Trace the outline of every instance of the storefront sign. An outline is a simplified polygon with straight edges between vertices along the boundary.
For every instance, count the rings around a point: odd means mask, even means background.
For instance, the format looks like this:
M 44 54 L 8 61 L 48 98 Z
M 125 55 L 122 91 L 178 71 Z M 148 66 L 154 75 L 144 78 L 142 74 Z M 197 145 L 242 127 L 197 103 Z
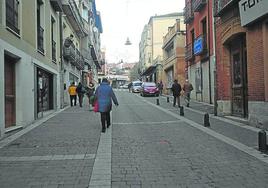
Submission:
M 268 0 L 242 0 L 239 2 L 239 6 L 241 21 L 241 25 L 244 26 L 267 14 L 268 14 Z
M 194 42 L 194 55 L 196 55 L 200 54 L 203 50 L 203 37 L 201 36 L 202 37 L 198 37 Z

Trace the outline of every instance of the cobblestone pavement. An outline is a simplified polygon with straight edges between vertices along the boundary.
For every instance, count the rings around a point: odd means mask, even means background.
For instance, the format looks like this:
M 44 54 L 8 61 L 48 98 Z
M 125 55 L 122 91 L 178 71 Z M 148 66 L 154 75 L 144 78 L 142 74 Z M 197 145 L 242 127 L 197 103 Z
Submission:
M 191 126 L 181 118 L 175 118 L 148 104 L 146 100 L 155 103 L 156 98 L 150 97 L 142 98 L 126 92 L 118 92 L 120 100 L 120 108 L 116 109 L 113 114 L 112 161 L 112 187 L 199 187 L 265 187 L 268 183 L 268 164 L 214 137 Z M 170 104 L 165 108 L 173 113 L 174 109 Z M 160 101 L 161 108 L 164 108 L 162 102 Z
M 94 163 L 94 160 L 98 145 L 100 134 L 100 128 L 98 115 L 88 110 L 88 107 L 81 108 L 77 106 L 68 109 L 60 113 L 29 132 L 25 134 L 1 149 L 0 150 L 0 188 L 30 188 L 45 187 L 50 188 L 55 187 L 71 187 L 84 188 L 88 186 L 90 177 Z
M 156 106 L 156 97 L 141 97 L 136 94 L 129 93 L 125 90 L 116 92 L 120 106 L 113 108 L 112 116 L 113 124 L 104 134 L 100 134 L 99 114 L 88 110 L 88 105 L 82 108 L 78 107 L 69 108 L 47 120 L 43 119 L 39 125 L 32 126 L 33 128 L 26 131 L 28 127 L 7 138 L 0 140 L 0 188 L 48 188 L 53 187 L 58 188 L 62 187 L 83 188 L 100 188 L 117 187 L 128 188 L 136 187 L 145 188 L 161 188 L 224 187 L 268 187 L 268 156 L 256 151 L 257 137 L 257 132 L 244 127 L 246 125 L 235 125 L 230 121 L 224 121 L 211 116 L 211 128 L 202 127 L 204 113 L 210 111 L 212 106 L 207 106 L 197 103 L 190 108 L 185 108 L 185 117 L 180 116 L 178 108 L 172 107 L 172 103 L 167 103 L 165 97 L 159 97 L 160 105 Z M 16 138 L 18 134 L 23 135 Z

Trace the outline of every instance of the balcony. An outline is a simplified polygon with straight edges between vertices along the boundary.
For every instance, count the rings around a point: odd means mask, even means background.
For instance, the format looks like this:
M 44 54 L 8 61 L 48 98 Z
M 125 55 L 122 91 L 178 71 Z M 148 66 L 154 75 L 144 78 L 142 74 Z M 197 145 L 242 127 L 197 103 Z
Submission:
M 57 11 L 62 12 L 63 8 L 62 10 L 62 4 L 61 0 L 50 0 L 50 2 L 55 11 Z
M 192 60 L 194 58 L 193 49 L 193 45 L 194 44 L 190 43 L 185 47 L 185 60 L 188 61 Z
M 76 58 L 75 53 L 75 48 L 74 44 L 70 45 L 69 47 L 63 46 L 63 55 L 64 59 L 68 61 L 73 62 L 75 61 L 75 56 Z
M 85 37 L 86 35 L 86 31 L 84 29 L 84 24 L 83 20 L 81 16 L 78 8 L 75 1 L 73 0 L 62 0 L 63 10 L 63 11 L 67 18 L 70 23 L 77 34 L 81 37 Z
M 192 7 L 194 12 L 198 12 L 201 11 L 202 8 L 207 4 L 207 0 L 192 0 Z
M 207 47 L 207 35 L 205 34 L 201 34 L 203 35 L 199 35 L 195 40 L 194 43 L 194 47 L 193 52 L 194 50 L 194 55 L 207 55 L 208 50 Z
M 37 29 L 38 29 L 37 32 L 37 46 L 39 51 L 43 53 L 44 53 L 44 29 L 40 26 L 38 26 Z
M 233 4 L 238 3 L 239 0 L 214 0 L 214 15 L 215 17 L 219 17 L 223 14 L 224 10 L 232 5 L 235 5 Z
M 52 61 L 55 62 L 56 62 L 56 43 L 53 39 L 52 41 Z
M 191 1 L 188 1 L 186 4 L 185 8 L 184 9 L 184 20 L 185 24 L 189 24 L 192 20 L 193 22 L 194 17 L 194 13 L 192 8 L 192 4 Z
M 79 50 L 77 49 L 76 48 L 76 52 L 74 64 L 77 68 L 77 69 L 82 70 L 84 69 L 84 59 Z

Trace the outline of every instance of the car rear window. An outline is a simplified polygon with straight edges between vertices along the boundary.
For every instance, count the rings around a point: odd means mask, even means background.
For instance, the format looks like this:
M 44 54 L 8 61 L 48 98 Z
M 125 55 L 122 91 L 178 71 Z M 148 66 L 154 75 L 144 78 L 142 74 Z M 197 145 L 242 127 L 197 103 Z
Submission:
M 141 86 L 143 84 L 141 83 L 133 83 L 133 86 Z
M 144 83 L 144 86 L 149 87 L 156 87 L 156 84 L 154 83 Z

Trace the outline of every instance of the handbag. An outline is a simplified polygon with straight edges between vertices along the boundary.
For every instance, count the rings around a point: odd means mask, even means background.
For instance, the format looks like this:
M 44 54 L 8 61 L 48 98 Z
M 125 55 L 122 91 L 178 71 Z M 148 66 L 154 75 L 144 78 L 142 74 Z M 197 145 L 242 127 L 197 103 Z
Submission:
M 94 105 L 93 111 L 95 112 L 99 112 L 99 105 L 98 100 L 95 100 Z

